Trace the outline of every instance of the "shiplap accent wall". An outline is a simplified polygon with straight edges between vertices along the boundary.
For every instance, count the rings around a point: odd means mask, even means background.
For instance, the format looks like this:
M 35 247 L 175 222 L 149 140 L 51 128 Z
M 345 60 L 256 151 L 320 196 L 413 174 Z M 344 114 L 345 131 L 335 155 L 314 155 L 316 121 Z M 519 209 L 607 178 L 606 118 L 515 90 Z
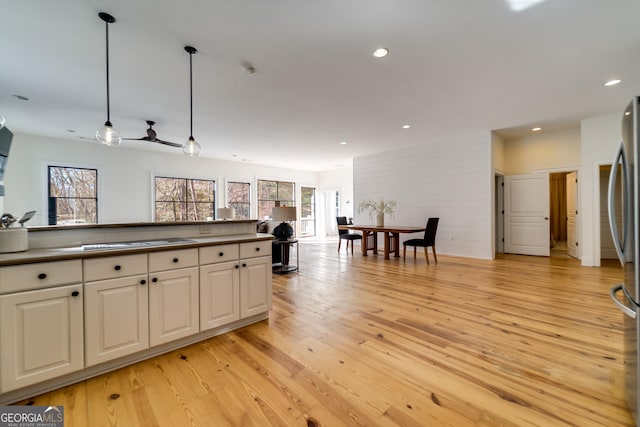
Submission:
M 412 147 L 361 157 L 354 159 L 354 173 L 355 223 L 373 224 L 367 213 L 357 213 L 359 203 L 365 199 L 397 200 L 398 208 L 394 218 L 386 217 L 385 224 L 406 225 L 425 225 L 428 217 L 441 217 L 436 241 L 437 253 L 488 259 L 493 258 L 492 233 L 493 206 L 492 201 L 493 176 L 490 132 L 482 132 L 444 139 Z M 403 234 L 401 240 L 420 236 Z

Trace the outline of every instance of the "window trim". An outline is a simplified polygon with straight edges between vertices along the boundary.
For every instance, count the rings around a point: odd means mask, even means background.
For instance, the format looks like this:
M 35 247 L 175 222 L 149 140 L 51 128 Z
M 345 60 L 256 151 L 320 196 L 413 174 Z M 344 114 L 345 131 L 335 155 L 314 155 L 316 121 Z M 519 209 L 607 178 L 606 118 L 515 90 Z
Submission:
M 150 206 L 152 222 L 157 222 L 156 213 L 156 205 L 155 182 L 155 178 L 165 178 L 207 181 L 213 182 L 213 188 L 214 194 L 212 219 L 216 220 L 216 213 L 218 206 L 218 202 L 220 199 L 220 194 L 218 186 L 218 178 L 206 178 L 191 176 L 171 176 L 171 173 L 165 174 L 155 173 L 151 173 L 150 187 L 151 199 L 151 206 Z M 165 223 L 174 223 L 180 221 L 173 221 L 171 222 L 162 222 Z
M 103 203 L 100 202 L 101 198 L 104 202 L 104 196 L 102 180 L 104 182 L 104 173 L 101 167 L 95 164 L 80 163 L 61 161 L 44 160 L 42 163 L 42 167 L 43 175 L 41 179 L 44 184 L 44 191 L 42 192 L 41 211 L 43 213 L 42 218 L 42 225 L 48 225 L 49 205 L 49 167 L 59 167 L 79 169 L 88 169 L 96 171 L 96 224 L 100 224 L 100 218 L 104 218 Z
M 256 178 L 256 188 L 255 192 L 256 196 L 256 217 L 260 220 L 264 219 L 260 215 L 260 201 L 270 201 L 265 199 L 259 199 L 259 185 L 260 181 L 271 181 L 279 183 L 282 182 L 282 183 L 293 184 L 294 188 L 292 193 L 293 199 L 293 207 L 297 207 L 297 202 L 296 198 L 298 194 L 300 186 L 295 180 L 288 181 L 278 178 Z M 269 218 L 271 218 L 271 214 L 269 214 Z M 297 220 L 296 223 L 297 226 Z
M 243 179 L 225 178 L 224 183 L 224 199 L 225 203 L 223 207 L 229 207 L 229 194 L 228 189 L 229 183 L 249 184 L 249 197 L 248 201 L 249 205 L 249 219 L 256 216 L 254 212 L 256 204 L 253 203 L 254 198 L 255 188 L 257 188 L 257 184 L 255 184 L 249 179 Z
M 300 184 L 299 188 L 300 188 L 299 208 L 300 212 L 300 237 L 313 237 L 318 235 L 318 227 L 319 223 L 318 212 L 318 194 L 319 192 L 317 186 L 313 185 L 306 185 Z M 313 217 L 314 227 L 314 234 L 310 235 L 306 234 L 302 235 L 302 222 L 306 220 L 302 217 L 303 207 L 303 200 L 302 193 L 303 189 L 309 189 L 307 188 L 313 189 L 314 193 L 313 212 L 314 213 Z

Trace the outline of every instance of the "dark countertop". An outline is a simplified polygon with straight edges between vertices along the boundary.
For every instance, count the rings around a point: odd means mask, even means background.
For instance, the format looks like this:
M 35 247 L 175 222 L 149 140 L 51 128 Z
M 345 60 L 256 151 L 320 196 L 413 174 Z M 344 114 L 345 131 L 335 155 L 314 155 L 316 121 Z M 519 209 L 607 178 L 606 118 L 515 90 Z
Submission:
M 173 242 L 156 246 L 131 247 L 127 248 L 112 248 L 84 250 L 82 246 L 53 248 L 32 249 L 22 252 L 0 254 L 0 267 L 4 266 L 77 259 L 82 259 L 153 252 L 194 248 L 205 246 L 212 246 L 257 241 L 274 240 L 273 236 L 269 234 L 257 233 L 253 234 L 224 235 L 226 236 L 188 238 L 184 241 Z M 209 221 L 202 224 L 210 224 Z
M 100 228 L 113 228 L 136 227 L 147 227 L 152 226 L 154 227 L 188 225 L 209 225 L 239 223 L 257 223 L 258 219 L 241 220 L 237 220 L 232 220 L 197 221 L 187 222 L 145 222 L 123 223 L 84 224 L 63 225 L 41 226 L 27 227 L 29 231 L 42 231 L 65 230 L 89 229 Z

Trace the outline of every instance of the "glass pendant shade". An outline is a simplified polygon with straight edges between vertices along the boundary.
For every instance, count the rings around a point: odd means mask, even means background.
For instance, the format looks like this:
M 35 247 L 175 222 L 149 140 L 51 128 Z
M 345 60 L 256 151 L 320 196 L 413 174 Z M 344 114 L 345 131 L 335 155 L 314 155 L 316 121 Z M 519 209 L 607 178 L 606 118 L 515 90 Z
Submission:
M 104 126 L 96 131 L 96 137 L 97 141 L 104 145 L 116 147 L 120 145 L 122 139 L 120 134 L 117 130 L 113 129 L 112 125 L 108 120 Z
M 190 136 L 187 142 L 183 145 L 182 150 L 184 154 L 189 156 L 196 157 L 200 155 L 201 149 L 201 145 L 192 137 L 194 136 Z
M 0 129 L 1 129 L 5 126 L 6 122 L 6 118 L 0 113 Z

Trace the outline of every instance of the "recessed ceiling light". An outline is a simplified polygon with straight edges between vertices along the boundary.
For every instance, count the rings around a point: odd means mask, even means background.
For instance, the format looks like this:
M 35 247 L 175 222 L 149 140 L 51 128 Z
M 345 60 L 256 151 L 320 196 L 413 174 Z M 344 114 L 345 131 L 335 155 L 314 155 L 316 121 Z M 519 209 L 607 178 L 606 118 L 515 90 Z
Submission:
M 542 130 L 542 128 L 540 127 L 535 127 L 531 129 L 534 133 L 535 132 Z
M 621 81 L 620 79 L 613 79 L 604 83 L 604 86 L 610 87 L 608 86 L 614 86 L 622 82 Z
M 373 56 L 377 58 L 381 58 L 387 56 L 389 52 L 389 50 L 385 48 L 378 48 L 373 52 Z
M 404 129 L 408 129 L 412 126 L 410 125 L 406 124 L 401 127 Z
M 341 140 L 340 145 L 347 145 L 347 142 L 346 141 L 342 141 Z

